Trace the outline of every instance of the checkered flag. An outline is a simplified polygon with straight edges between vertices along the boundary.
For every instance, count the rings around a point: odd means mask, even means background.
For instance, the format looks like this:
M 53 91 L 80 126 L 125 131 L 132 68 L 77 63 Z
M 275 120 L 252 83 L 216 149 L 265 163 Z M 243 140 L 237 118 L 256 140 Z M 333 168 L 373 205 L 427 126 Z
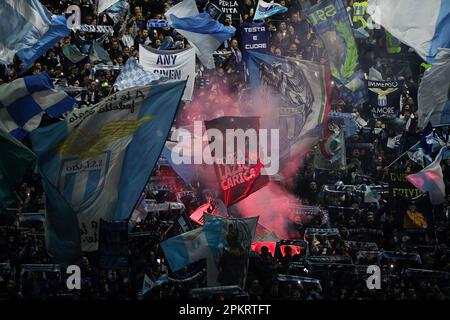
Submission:
M 138 86 L 142 86 L 166 80 L 166 79 L 155 73 L 150 72 L 145 70 L 142 66 L 138 64 L 135 58 L 130 57 L 127 62 L 123 67 L 120 73 L 115 82 L 114 87 L 118 89 L 118 90 L 122 90 Z

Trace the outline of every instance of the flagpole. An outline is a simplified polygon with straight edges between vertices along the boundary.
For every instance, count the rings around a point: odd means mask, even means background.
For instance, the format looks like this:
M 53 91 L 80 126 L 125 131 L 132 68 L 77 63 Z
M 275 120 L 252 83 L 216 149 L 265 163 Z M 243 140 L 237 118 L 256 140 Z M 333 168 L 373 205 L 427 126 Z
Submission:
M 407 152 L 406 150 L 404 153 L 403 153 L 398 157 L 391 163 L 386 167 L 384 168 L 387 169 L 392 166 L 392 165 L 403 157 Z

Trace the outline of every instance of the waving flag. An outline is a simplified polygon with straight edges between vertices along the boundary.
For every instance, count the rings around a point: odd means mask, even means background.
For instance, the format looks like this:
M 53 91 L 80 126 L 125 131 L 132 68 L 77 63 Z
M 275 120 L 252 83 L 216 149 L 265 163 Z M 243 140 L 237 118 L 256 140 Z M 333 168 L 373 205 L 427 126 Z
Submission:
M 38 75 L 29 76 L 15 80 L 0 86 L 0 128 L 8 132 L 20 140 L 33 130 L 39 126 L 43 115 L 45 113 L 52 117 L 57 117 L 73 108 L 76 104 L 76 100 L 62 91 L 55 90 L 52 82 L 47 73 L 42 73 Z
M 204 228 L 198 228 L 167 240 L 160 243 L 162 249 L 172 272 L 175 272 L 191 264 L 212 255 L 208 244 L 208 240 L 203 229 Z M 219 235 L 213 236 L 218 238 Z
M 84 251 L 96 250 L 98 243 L 98 229 L 100 218 L 107 221 L 128 219 L 131 214 L 158 159 L 176 114 L 186 82 L 180 81 L 147 87 L 138 87 L 116 93 L 93 107 L 77 109 L 67 115 L 64 121 L 34 131 L 31 136 L 34 150 L 38 157 L 38 165 L 41 176 L 48 182 L 44 187 L 48 197 L 47 205 L 58 206 L 63 198 L 77 216 L 78 222 L 71 227 L 81 231 L 82 247 Z M 47 215 L 50 219 L 53 214 L 65 215 L 64 210 L 55 213 L 47 209 Z M 58 194 L 62 197 L 52 197 Z
M 78 48 L 74 45 L 71 45 L 67 44 L 62 46 L 62 51 L 65 57 L 71 61 L 73 63 L 77 63 L 81 61 L 87 57 L 87 55 L 80 52 Z
M 229 141 L 220 141 L 219 137 L 214 136 L 214 140 L 211 144 L 223 144 L 218 148 L 222 147 L 227 152 L 219 156 L 216 153 L 211 155 L 215 160 L 214 166 L 222 195 L 223 202 L 228 207 L 249 196 L 269 183 L 269 179 L 267 175 L 262 175 L 262 170 L 264 166 L 259 157 L 259 150 L 260 146 L 256 146 L 258 150 L 245 150 L 239 147 L 246 147 L 237 145 L 234 150 L 228 151 Z M 223 117 L 204 122 L 208 133 L 214 129 L 221 132 L 223 136 L 228 135 L 228 130 L 239 130 L 246 133 L 256 132 L 259 128 L 259 117 Z M 245 155 L 245 163 L 241 164 L 235 162 L 231 164 L 227 163 L 229 156 L 236 160 L 240 155 Z M 256 159 L 254 165 L 249 161 L 252 157 Z M 216 150 L 212 146 L 211 150 Z M 213 136 L 208 138 L 212 140 Z M 254 152 L 258 154 L 251 154 Z
M 24 49 L 19 50 L 16 54 L 22 61 L 26 70 L 33 64 L 36 59 L 43 55 L 50 49 L 62 38 L 68 35 L 71 30 L 67 26 L 67 19 L 63 16 L 53 16 L 51 21 L 51 25 L 45 34 L 39 39 L 35 45 L 30 48 Z
M 326 129 L 324 136 L 320 143 L 316 155 L 315 153 L 314 164 L 315 168 L 319 169 L 330 170 L 344 170 L 346 166 L 346 154 L 344 133 L 343 129 L 336 132 L 333 132 Z
M 434 126 L 441 124 L 450 124 L 450 120 L 448 116 L 450 112 L 449 98 L 450 78 L 450 49 L 439 49 L 435 59 L 431 67 L 427 70 L 426 70 L 419 86 L 418 95 L 418 128 L 424 128 L 429 121 Z
M 206 13 L 199 14 L 195 0 L 184 0 L 168 10 L 165 15 L 170 25 L 176 29 L 176 31 L 183 35 L 196 49 L 196 53 L 199 59 L 204 66 L 209 69 L 213 69 L 214 67 L 213 53 L 222 43 L 233 35 L 235 31 L 235 27 L 225 27 L 215 20 L 214 20 Z
M 14 55 L 19 51 L 33 47 L 49 29 L 52 21 L 52 15 L 45 6 L 42 5 L 39 0 L 24 0 L 20 1 L 14 0 L 4 0 L 0 2 L 0 63 L 9 64 L 13 62 Z
M 251 249 L 251 245 L 255 237 L 255 233 L 258 222 L 258 217 L 247 218 L 245 219 L 226 218 L 210 215 L 205 215 L 205 222 L 203 230 L 214 258 L 208 261 L 207 276 L 207 280 L 208 286 L 222 286 L 237 285 L 244 288 L 247 274 L 249 253 Z
M 288 9 L 280 4 L 273 2 L 275 1 L 267 2 L 263 0 L 259 0 L 253 20 L 257 20 L 264 19 L 276 14 L 288 12 Z
M 443 155 L 447 147 L 443 147 L 432 163 L 428 166 L 417 173 L 406 176 L 406 179 L 418 189 L 423 192 L 429 194 L 431 204 L 436 205 L 440 204 L 444 202 L 446 197 L 445 186 L 443 179 L 443 174 L 442 169 L 440 165 Z
M 326 123 L 330 109 L 331 82 L 330 71 L 326 65 L 308 61 L 289 58 L 280 56 L 268 55 L 253 51 L 248 51 L 249 58 L 248 67 L 250 82 L 254 92 L 254 97 L 264 110 L 265 114 L 271 114 L 270 120 L 273 127 L 280 129 L 280 161 L 286 161 L 297 156 L 307 147 L 318 141 L 322 133 L 321 124 Z
M 129 3 L 124 0 L 120 0 L 109 8 L 107 11 L 107 14 L 113 21 L 116 25 L 119 22 L 120 18 L 126 16 L 129 10 Z
M 391 34 L 402 42 L 411 47 L 425 60 L 429 63 L 433 63 L 439 48 L 450 48 L 450 29 L 448 25 L 450 17 L 450 2 L 447 0 L 429 0 L 425 2 L 421 0 L 369 0 L 367 11 L 371 16 L 374 22 L 381 25 Z
M 138 63 L 136 59 L 132 57 L 130 57 L 122 69 L 113 86 L 119 90 L 128 89 L 137 86 L 141 86 L 148 85 L 163 79 L 159 74 L 147 71 L 140 65 Z
M 341 0 L 324 0 L 307 10 L 307 16 L 308 19 L 318 36 L 322 41 L 326 51 L 331 70 L 332 75 L 341 85 L 339 88 L 342 94 L 353 103 L 352 105 L 359 106 L 367 100 L 367 90 L 363 72 L 360 68 L 358 50 L 348 16 L 347 12 L 344 7 Z
M 16 200 L 14 193 L 14 189 L 21 184 L 23 176 L 28 168 L 30 168 L 36 157 L 30 150 L 5 131 L 0 129 L 0 155 L 1 153 L 0 162 L 0 212 L 8 207 L 8 206 L 13 205 Z
M 118 0 L 98 0 L 98 14 L 99 14 L 106 10 L 112 6 L 116 3 L 120 1 Z

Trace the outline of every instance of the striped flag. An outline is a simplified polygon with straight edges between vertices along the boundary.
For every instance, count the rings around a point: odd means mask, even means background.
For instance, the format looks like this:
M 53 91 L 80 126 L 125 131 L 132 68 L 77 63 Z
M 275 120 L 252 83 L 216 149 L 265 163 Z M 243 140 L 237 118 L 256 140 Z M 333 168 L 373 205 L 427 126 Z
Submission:
M 113 86 L 119 90 L 131 88 L 137 86 L 142 86 L 150 84 L 154 84 L 158 81 L 164 78 L 157 73 L 146 71 L 142 66 L 138 64 L 135 58 L 130 57 L 122 69 Z
M 37 128 L 40 124 L 42 117 L 45 113 L 51 117 L 57 117 L 73 108 L 76 104 L 76 100 L 62 91 L 55 90 L 52 81 L 46 72 L 40 74 L 21 78 L 0 86 L 0 128 L 10 133 L 19 140 L 25 137 L 28 133 Z

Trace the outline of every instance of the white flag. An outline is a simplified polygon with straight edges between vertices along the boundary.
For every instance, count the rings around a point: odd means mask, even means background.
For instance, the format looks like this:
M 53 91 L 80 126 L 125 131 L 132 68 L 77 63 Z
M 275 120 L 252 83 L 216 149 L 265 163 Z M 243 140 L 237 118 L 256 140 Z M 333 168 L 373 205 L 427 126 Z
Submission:
M 183 96 L 182 100 L 191 100 L 193 94 L 195 78 L 195 48 L 176 50 L 156 50 L 139 45 L 139 63 L 145 70 L 156 74 L 161 77 L 166 78 L 168 82 L 183 80 L 188 80 Z
M 448 100 L 448 92 L 450 85 L 450 49 L 439 49 L 438 53 L 434 62 L 430 68 L 425 71 L 424 75 L 419 87 L 418 94 L 418 127 L 424 129 L 429 121 L 433 126 L 443 124 L 441 121 L 444 108 Z
M 120 0 L 99 0 L 98 3 L 98 14 L 102 13 L 104 11 L 110 7 L 114 4 Z

